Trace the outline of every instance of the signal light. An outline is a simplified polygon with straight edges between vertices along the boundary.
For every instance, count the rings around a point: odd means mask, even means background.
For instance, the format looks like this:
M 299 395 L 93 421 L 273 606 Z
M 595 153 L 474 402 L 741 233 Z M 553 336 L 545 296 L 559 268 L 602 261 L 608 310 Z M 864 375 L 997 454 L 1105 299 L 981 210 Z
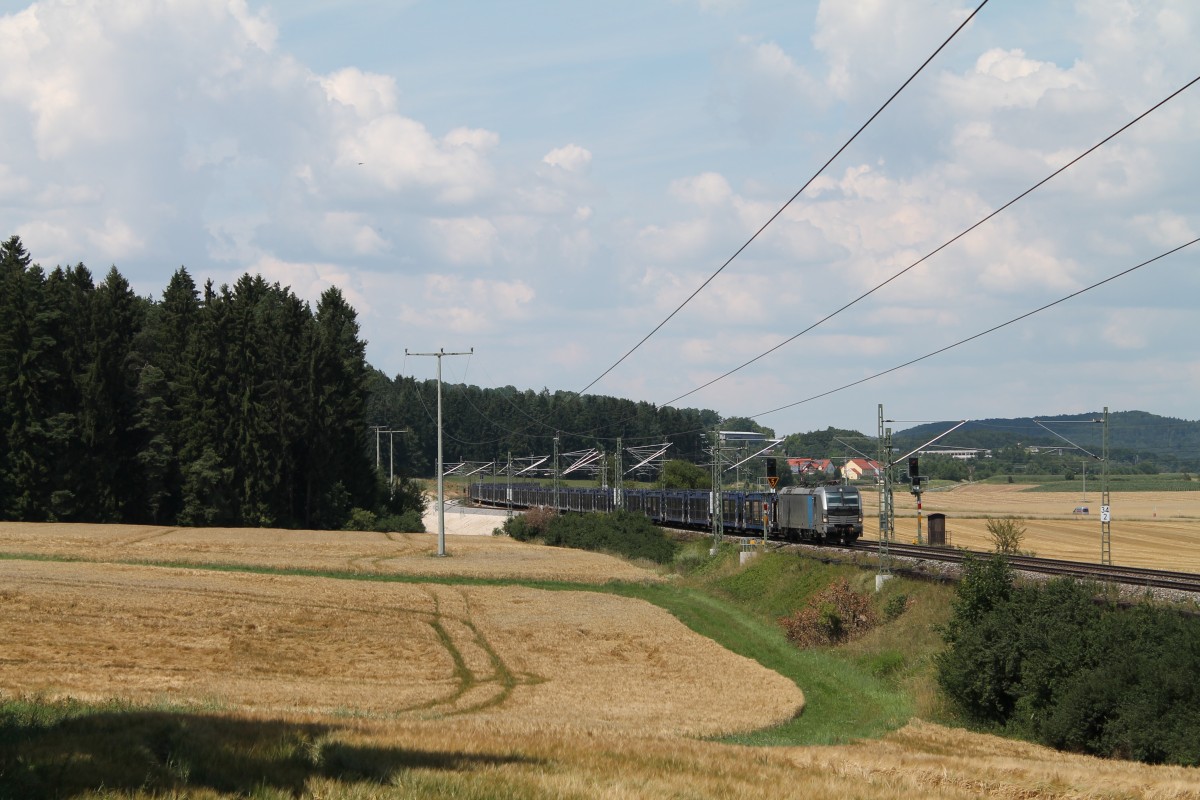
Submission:
M 919 475 L 918 457 L 908 457 L 908 474 L 911 479 L 916 479 Z

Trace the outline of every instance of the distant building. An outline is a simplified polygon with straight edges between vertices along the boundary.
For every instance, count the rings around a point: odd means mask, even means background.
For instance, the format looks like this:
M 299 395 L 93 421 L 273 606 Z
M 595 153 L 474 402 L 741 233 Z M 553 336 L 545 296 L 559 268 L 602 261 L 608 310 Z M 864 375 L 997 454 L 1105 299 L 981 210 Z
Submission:
M 965 448 L 936 448 L 918 451 L 919 455 L 939 455 L 948 456 L 955 459 L 966 460 L 980 458 L 992 458 L 992 450 L 979 448 L 975 449 Z
M 795 475 L 822 475 L 826 477 L 831 477 L 836 474 L 837 469 L 833 462 L 828 459 L 800 458 L 788 458 L 787 462 L 791 471 Z
M 855 458 L 848 461 L 842 468 L 842 475 L 848 480 L 858 480 L 863 479 L 876 480 L 880 477 L 882 468 L 880 464 L 873 460 L 862 458 Z

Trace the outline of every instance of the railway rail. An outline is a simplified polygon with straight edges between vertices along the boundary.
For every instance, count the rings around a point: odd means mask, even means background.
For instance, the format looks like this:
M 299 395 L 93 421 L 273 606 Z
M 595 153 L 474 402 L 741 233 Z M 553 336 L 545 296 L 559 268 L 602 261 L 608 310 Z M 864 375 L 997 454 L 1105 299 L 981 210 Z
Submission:
M 1014 570 L 1057 576 L 1062 576 L 1179 592 L 1200 593 L 1200 574 L 1123 566 L 1118 566 L 1011 555 L 1005 558 Z M 961 563 L 968 556 L 986 556 L 991 554 L 980 551 L 893 543 L 888 544 L 889 555 L 897 557 L 932 560 L 950 563 Z M 878 541 L 861 540 L 846 548 L 858 551 L 878 552 Z

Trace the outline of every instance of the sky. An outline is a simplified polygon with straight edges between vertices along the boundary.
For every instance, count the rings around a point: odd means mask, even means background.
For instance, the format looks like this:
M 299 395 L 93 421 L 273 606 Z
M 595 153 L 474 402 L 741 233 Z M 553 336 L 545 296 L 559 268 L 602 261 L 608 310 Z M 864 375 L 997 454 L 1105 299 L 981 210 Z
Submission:
M 875 433 L 880 405 L 896 430 L 917 422 L 1135 409 L 1192 420 L 1200 417 L 1200 243 L 1012 324 L 902 369 L 891 370 L 1057 301 L 1200 237 L 1200 86 L 1193 86 L 1034 192 L 909 271 L 840 312 L 1200 75 L 1200 5 L 1192 0 L 995 0 L 987 5 L 822 173 L 820 169 L 969 15 L 975 6 L 950 0 L 479 2 L 367 0 L 55 0 L 0 2 L 0 238 L 16 234 L 43 268 L 84 262 L 99 280 L 114 264 L 141 295 L 158 298 L 177 267 L 219 285 L 256 272 L 312 302 L 337 285 L 357 311 L 370 364 L 391 376 L 434 377 L 437 360 L 404 353 L 474 352 L 442 359 L 443 379 L 486 387 L 580 391 L 751 417 L 782 435 L 834 426 Z M 790 339 L 789 343 L 706 388 L 695 390 Z

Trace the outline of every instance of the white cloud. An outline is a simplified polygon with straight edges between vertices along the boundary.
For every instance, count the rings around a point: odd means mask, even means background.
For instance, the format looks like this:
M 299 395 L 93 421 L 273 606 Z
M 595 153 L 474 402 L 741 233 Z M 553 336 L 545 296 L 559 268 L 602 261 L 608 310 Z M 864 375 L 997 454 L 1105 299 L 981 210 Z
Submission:
M 817 15 L 817 29 L 813 36 L 813 44 L 826 57 L 827 69 L 825 83 L 829 91 L 844 99 L 869 89 L 896 86 L 898 76 L 907 77 L 921 62 L 969 13 L 969 9 L 954 0 L 922 0 L 918 2 L 893 3 L 886 0 L 859 0 L 852 2 L 837 0 L 822 0 Z
M 671 195 L 682 202 L 704 207 L 715 207 L 727 203 L 732 196 L 732 190 L 727 180 L 718 173 L 707 172 L 697 176 L 673 181 L 669 188 Z
M 552 150 L 543 157 L 543 162 L 551 166 L 557 167 L 569 172 L 578 172 L 586 170 L 590 165 L 592 158 L 592 153 L 587 149 L 573 143 Z
M 520 281 L 497 281 L 477 278 L 469 279 L 447 275 L 427 275 L 424 280 L 421 308 L 403 304 L 399 310 L 399 319 L 409 325 L 435 328 L 462 334 L 487 332 L 495 329 L 500 324 L 526 318 L 536 294 L 530 286 Z
M 979 56 L 973 70 L 963 75 L 944 74 L 941 79 L 941 98 L 957 109 L 974 115 L 995 114 L 1010 108 L 1032 108 L 1050 93 L 1069 91 L 1083 93 L 1091 89 L 1096 78 L 1087 64 L 1077 63 L 1065 70 L 1050 62 L 1028 58 L 1022 50 L 994 48 Z
M 1164 211 L 1159 213 L 1138 215 L 1131 220 L 1135 228 L 1141 231 L 1148 240 L 1163 248 L 1172 248 L 1183 244 L 1197 237 L 1196 226 L 1197 222 L 1173 211 Z
M 362 118 L 369 119 L 396 112 L 397 92 L 394 77 L 364 72 L 356 68 L 345 68 L 322 78 L 320 82 L 329 98 L 353 109 Z
M 363 214 L 348 212 L 326 212 L 320 220 L 317 234 L 318 240 L 324 250 L 329 253 L 349 252 L 358 255 L 378 254 L 389 250 L 389 244 L 366 220 Z
M 704 250 L 709 241 L 710 224 L 703 220 L 691 220 L 663 227 L 651 225 L 644 228 L 637 234 L 637 247 L 643 257 L 665 262 L 688 261 L 694 258 Z
M 269 282 L 278 282 L 281 286 L 288 287 L 299 297 L 314 306 L 325 291 L 332 287 L 338 288 L 360 317 L 371 314 L 373 310 L 370 294 L 363 290 L 361 279 L 343 266 L 326 262 L 300 262 L 284 260 L 272 255 L 263 254 L 244 271 L 260 274 Z M 238 273 L 227 276 L 230 281 L 236 280 Z
M 385 114 L 358 126 L 343 136 L 338 146 L 337 164 L 345 167 L 360 166 L 359 177 L 368 182 L 378 184 L 391 192 L 430 188 L 439 202 L 450 204 L 466 203 L 476 199 L 491 187 L 493 180 L 492 170 L 485 157 L 486 153 L 499 139 L 491 132 L 457 129 L 438 140 L 418 121 L 394 114 Z
M 1125 309 L 1109 312 L 1102 333 L 1104 341 L 1121 350 L 1140 350 L 1145 348 L 1149 342 L 1147 328 L 1154 316 L 1143 309 Z
M 492 263 L 499 241 L 499 233 L 493 221 L 480 217 L 450 218 L 428 220 L 428 225 L 433 246 L 440 256 L 450 263 L 460 265 L 468 264 L 481 265 Z
M 488 334 L 498 356 L 491 373 L 536 387 L 581 386 L 671 311 L 746 241 L 969 11 L 964 0 L 823 2 L 817 12 L 724 4 L 720 17 L 698 12 L 696 0 L 646 8 L 571 6 L 552 48 L 516 20 L 509 29 L 479 11 L 494 36 L 483 54 L 471 36 L 424 41 L 411 6 L 389 5 L 387 27 L 379 4 L 275 4 L 269 17 L 258 0 L 44 0 L 26 11 L 0 18 L 0 237 L 17 232 L 40 263 L 115 263 L 141 291 L 159 293 L 170 269 L 183 262 L 199 278 L 259 271 L 311 300 L 338 284 L 361 312 L 373 362 L 391 373 L 404 346 L 447 329 Z M 829 169 L 640 352 L 595 388 L 657 401 L 687 380 L 714 376 L 805 327 L 912 263 L 1192 77 L 1199 10 L 1191 0 L 1097 0 L 1055 6 L 1037 20 L 985 11 Z M 993 325 L 1190 239 L 1197 226 L 1194 148 L 1200 112 L 1186 93 L 1050 184 L 788 348 L 815 369 L 793 370 L 790 354 L 775 355 L 695 400 L 738 414 L 778 405 L 768 392 L 793 398 L 891 366 L 926 338 L 932 348 Z M 1179 368 L 1180 385 L 1164 380 L 1159 397 L 1184 396 L 1196 383 L 1195 355 L 1172 347 L 1194 339 L 1196 278 L 1183 257 L 1154 269 L 1172 269 L 1169 293 L 1139 271 L 1088 315 L 1060 307 L 950 361 L 995 363 L 992 379 L 1024 387 L 1010 345 L 1026 359 L 1079 363 L 1079 353 L 1101 339 L 1117 357 L 1137 361 L 1152 351 Z M 870 422 L 882 389 L 867 388 L 788 416 L 783 429 L 847 423 L 860 399 Z M 963 405 L 965 396 L 929 396 L 924 368 L 884 380 L 886 392 L 919 391 L 921 404 Z M 603 16 L 635 9 L 644 28 L 604 29 Z M 453 8 L 423 5 L 421 23 L 453 25 Z M 1089 378 L 1080 370 L 1054 399 L 1070 407 Z M 1153 324 L 1113 314 L 1129 306 Z M 947 367 L 945 387 L 969 383 Z M 1020 403 L 1020 387 L 1002 401 Z

